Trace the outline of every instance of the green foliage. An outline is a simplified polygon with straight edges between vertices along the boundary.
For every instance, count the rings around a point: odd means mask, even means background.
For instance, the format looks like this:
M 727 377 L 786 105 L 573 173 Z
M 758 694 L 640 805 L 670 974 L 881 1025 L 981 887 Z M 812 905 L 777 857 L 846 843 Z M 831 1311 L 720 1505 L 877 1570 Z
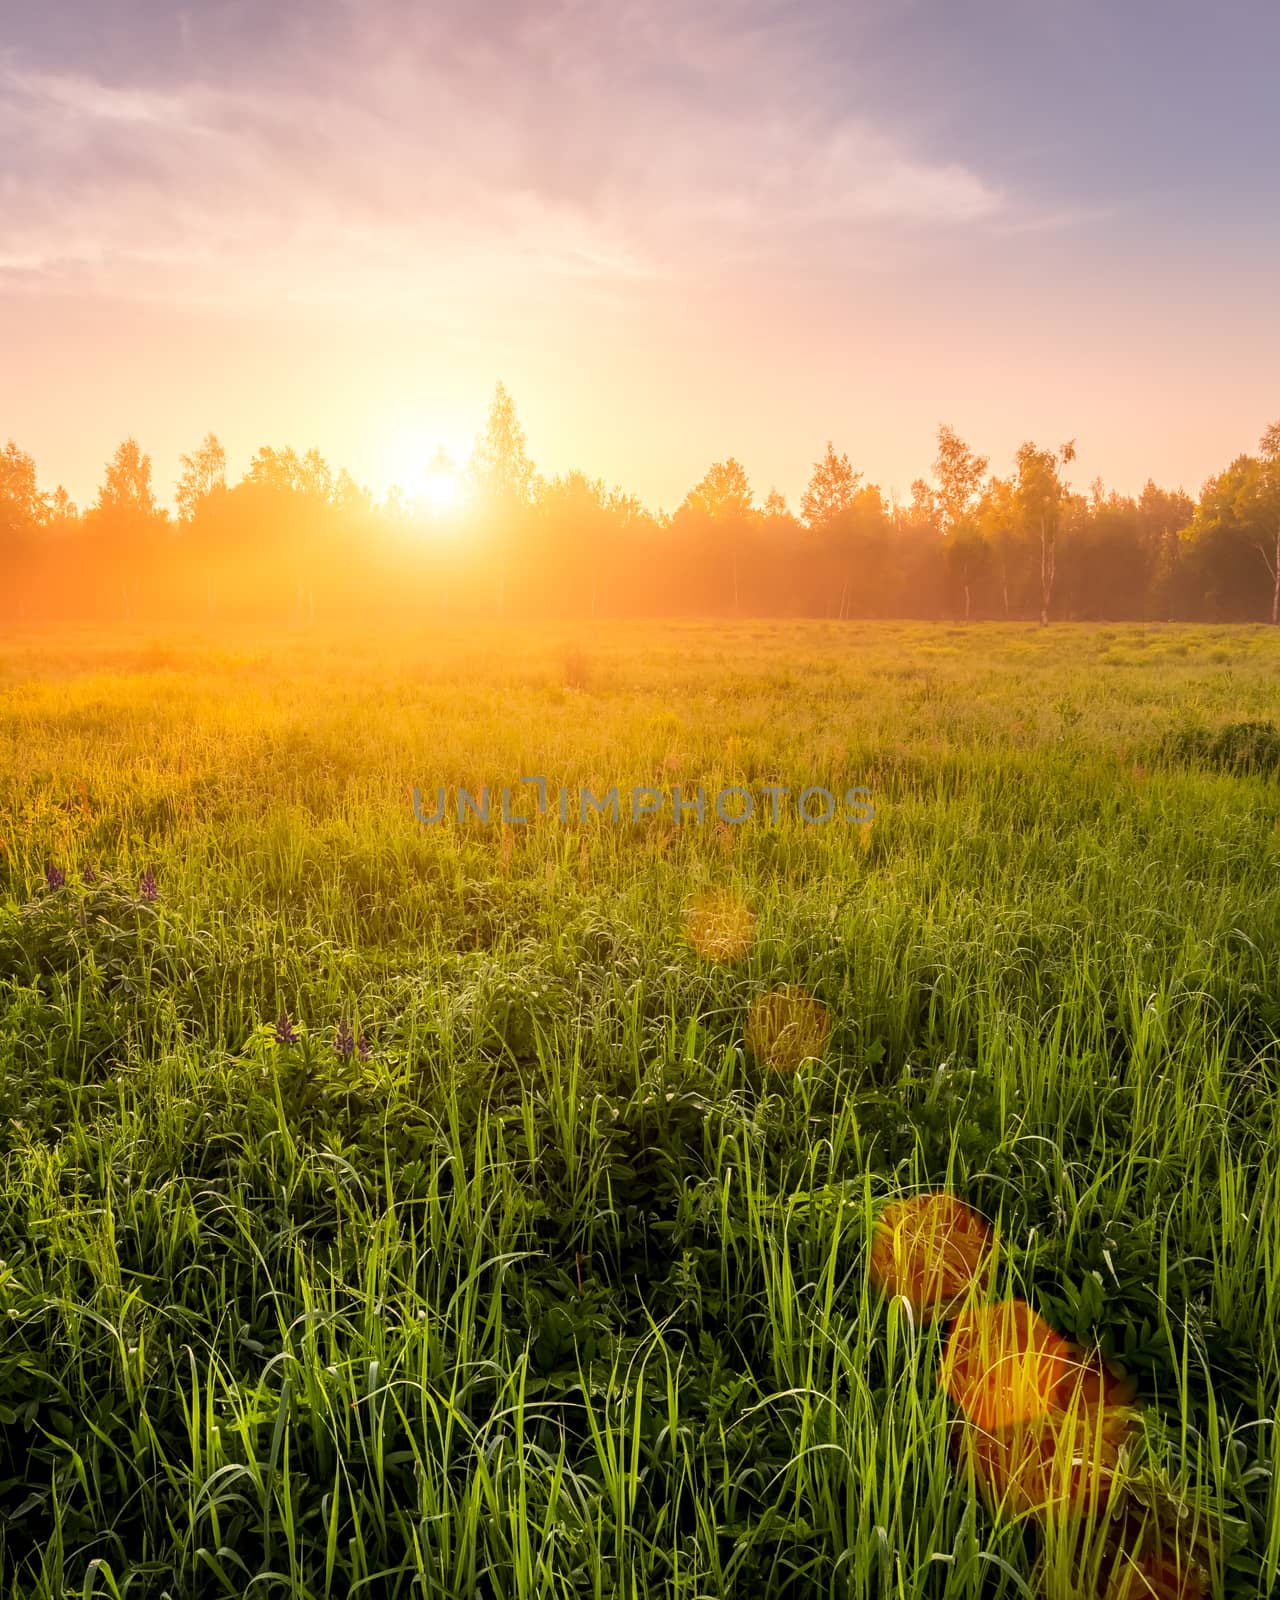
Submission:
M 1280 775 L 1280 729 L 1270 720 L 1250 720 L 1230 723 L 1215 730 L 1198 727 L 1183 727 L 1167 734 L 1160 744 L 1159 754 L 1170 760 L 1207 767 L 1238 774 Z
M 977 1597 L 1090 1592 L 1064 1586 L 1075 1534 L 990 1510 L 955 1466 L 952 1416 L 936 1381 L 943 1330 L 915 1328 L 867 1284 L 867 1242 L 881 1200 L 913 1187 L 948 1186 L 1000 1225 L 1002 1286 L 1133 1373 L 1147 1410 L 1131 1490 L 1213 1540 L 1215 1586 L 1232 1600 L 1273 1593 L 1280 1578 L 1280 1070 L 1278 789 L 1269 711 L 1280 648 L 1265 631 L 1113 629 L 1048 640 L 1034 629 L 870 627 L 852 652 L 842 628 L 581 629 L 573 647 L 590 666 L 567 694 L 565 641 L 557 632 L 380 640 L 155 641 L 167 665 L 153 671 L 147 642 L 13 646 L 0 690 L 0 1556 L 5 1595 L 695 1597 Z M 872 787 L 875 827 L 597 825 L 419 826 L 411 786 L 504 784 L 542 770 L 554 785 L 781 783 Z M 834 1022 L 826 1053 L 788 1078 L 768 1073 L 744 1044 L 753 1000 L 780 983 L 804 985 Z M 757 916 L 752 950 L 721 966 L 701 958 L 683 931 L 690 897 L 711 886 L 740 893 Z M 1208 743 L 1167 733 L 1191 703 Z

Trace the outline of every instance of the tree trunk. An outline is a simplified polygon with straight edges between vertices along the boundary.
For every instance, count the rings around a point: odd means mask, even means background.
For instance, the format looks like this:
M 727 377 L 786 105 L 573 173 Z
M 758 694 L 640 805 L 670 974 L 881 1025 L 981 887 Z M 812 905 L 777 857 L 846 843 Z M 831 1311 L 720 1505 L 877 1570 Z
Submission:
M 1041 524 L 1041 571 L 1042 589 L 1040 623 L 1042 627 L 1048 624 L 1056 564 L 1056 551 L 1054 538 L 1050 535 L 1046 521 L 1042 517 Z
M 1273 587 L 1271 616 L 1270 620 L 1272 625 L 1280 625 L 1280 527 L 1277 527 L 1273 572 Z
M 1274 560 L 1260 542 L 1256 546 L 1273 581 L 1272 600 L 1270 623 L 1274 625 L 1280 625 L 1280 527 L 1277 527 Z

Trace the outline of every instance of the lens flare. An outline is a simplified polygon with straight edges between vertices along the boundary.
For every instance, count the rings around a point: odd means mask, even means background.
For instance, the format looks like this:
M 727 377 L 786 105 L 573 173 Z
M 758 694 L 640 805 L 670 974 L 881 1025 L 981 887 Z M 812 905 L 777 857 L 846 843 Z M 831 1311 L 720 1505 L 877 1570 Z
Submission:
M 889 1296 L 905 1298 L 920 1325 L 951 1312 L 994 1262 L 995 1238 L 992 1229 L 977 1213 L 948 1192 L 932 1192 L 895 1201 L 886 1206 L 879 1216 L 872 1239 L 869 1263 L 870 1279 Z
M 771 1070 L 780 1073 L 792 1073 L 807 1061 L 821 1057 L 831 1033 L 831 1019 L 826 1007 L 799 985 L 788 985 L 759 997 L 751 1008 L 746 1040 L 755 1057 Z
M 1070 1345 L 1023 1300 L 1013 1299 L 961 1309 L 948 1335 L 939 1379 L 945 1392 L 975 1427 L 991 1433 L 1048 1416 L 1075 1366 Z
M 1129 1413 L 1080 1409 L 1069 1412 L 1053 1410 L 1046 1416 L 993 1431 L 968 1426 L 958 1435 L 961 1460 L 971 1466 L 978 1485 L 990 1503 L 1016 1513 L 1045 1517 L 1054 1514 L 1096 1515 L 1106 1507 L 1113 1492 L 1123 1482 L 1124 1448 L 1134 1428 L 1134 1419 Z
M 1145 1553 L 1134 1556 L 1123 1554 L 1117 1564 L 1106 1592 L 1106 1600 L 1203 1600 L 1205 1593 L 1205 1580 L 1198 1567 L 1169 1555 Z
M 749 951 L 754 940 L 756 918 L 741 897 L 728 890 L 710 891 L 698 897 L 686 913 L 686 928 L 691 944 L 706 959 L 717 962 L 738 960 Z
M 1013 1300 L 960 1313 L 952 1330 L 943 1359 L 942 1386 L 964 1413 L 967 1424 L 958 1435 L 958 1449 L 988 1501 L 1016 1512 L 1044 1517 L 1052 1513 L 1095 1514 L 1105 1508 L 1123 1475 L 1126 1453 L 1140 1417 L 1134 1385 L 1056 1333 L 1024 1302 Z

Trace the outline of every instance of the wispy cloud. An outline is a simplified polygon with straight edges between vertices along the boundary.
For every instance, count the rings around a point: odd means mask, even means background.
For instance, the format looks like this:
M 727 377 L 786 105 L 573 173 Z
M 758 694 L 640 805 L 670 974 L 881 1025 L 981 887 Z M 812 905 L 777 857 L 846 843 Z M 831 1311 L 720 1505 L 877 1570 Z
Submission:
M 0 73 L 0 87 L 18 98 L 32 102 L 37 111 L 52 118 L 59 115 L 74 122 L 118 123 L 138 126 L 162 128 L 187 123 L 188 115 L 181 96 L 136 88 L 115 87 L 81 75 L 19 69 L 7 64 Z
M 60 68 L 16 53 L 0 59 L 0 284 L 238 303 L 343 302 L 430 315 L 489 294 L 535 300 L 567 282 L 605 290 L 774 249 L 780 231 L 799 244 L 806 232 L 964 226 L 1011 220 L 1009 197 L 959 160 L 931 161 L 848 105 L 849 89 L 830 68 L 811 18 L 797 22 L 768 6 L 623 4 L 609 11 L 565 1 L 558 5 L 488 10 L 483 28 L 467 9 L 422 12 L 393 5 L 321 10 L 322 29 L 282 31 L 211 70 L 197 71 L 199 22 L 188 12 L 182 52 L 131 77 Z

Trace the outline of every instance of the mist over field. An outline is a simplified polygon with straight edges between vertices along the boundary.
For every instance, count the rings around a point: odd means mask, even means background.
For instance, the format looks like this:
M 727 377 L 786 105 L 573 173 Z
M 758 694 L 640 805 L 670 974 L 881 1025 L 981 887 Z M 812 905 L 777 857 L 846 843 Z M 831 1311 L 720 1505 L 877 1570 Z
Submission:
M 1276 312 L 1279 13 L 1273 0 L 1000 1 L 634 0 L 360 0 L 44 0 L 0 14 L 0 1600 L 1270 1600 L 1280 1589 L 1280 327 Z
M 1280 620 L 1280 421 L 1266 428 L 1258 447 L 1206 481 L 1198 498 L 1148 482 L 1137 496 L 1072 486 L 1076 441 L 1049 450 L 1025 440 L 1002 477 L 947 424 L 939 425 L 930 476 L 914 479 L 908 504 L 888 496 L 828 440 L 793 511 L 776 488 L 759 498 L 735 456 L 713 463 L 670 515 L 577 469 L 547 478 L 533 462 L 514 401 L 500 382 L 467 461 L 455 462 L 445 451 L 415 465 L 412 491 L 395 484 L 381 500 L 315 449 L 260 447 L 237 482 L 229 478 L 226 451 L 215 433 L 182 457 L 173 513 L 165 508 L 148 455 L 131 436 L 109 460 L 94 502 L 80 513 L 63 488 L 45 490 L 34 459 L 11 441 L 0 455 L 0 546 L 8 571 L 0 609 L 23 628 L 69 622 L 126 625 L 327 619 L 358 631 L 374 617 L 407 621 L 673 616 L 982 619 L 1271 621 Z

